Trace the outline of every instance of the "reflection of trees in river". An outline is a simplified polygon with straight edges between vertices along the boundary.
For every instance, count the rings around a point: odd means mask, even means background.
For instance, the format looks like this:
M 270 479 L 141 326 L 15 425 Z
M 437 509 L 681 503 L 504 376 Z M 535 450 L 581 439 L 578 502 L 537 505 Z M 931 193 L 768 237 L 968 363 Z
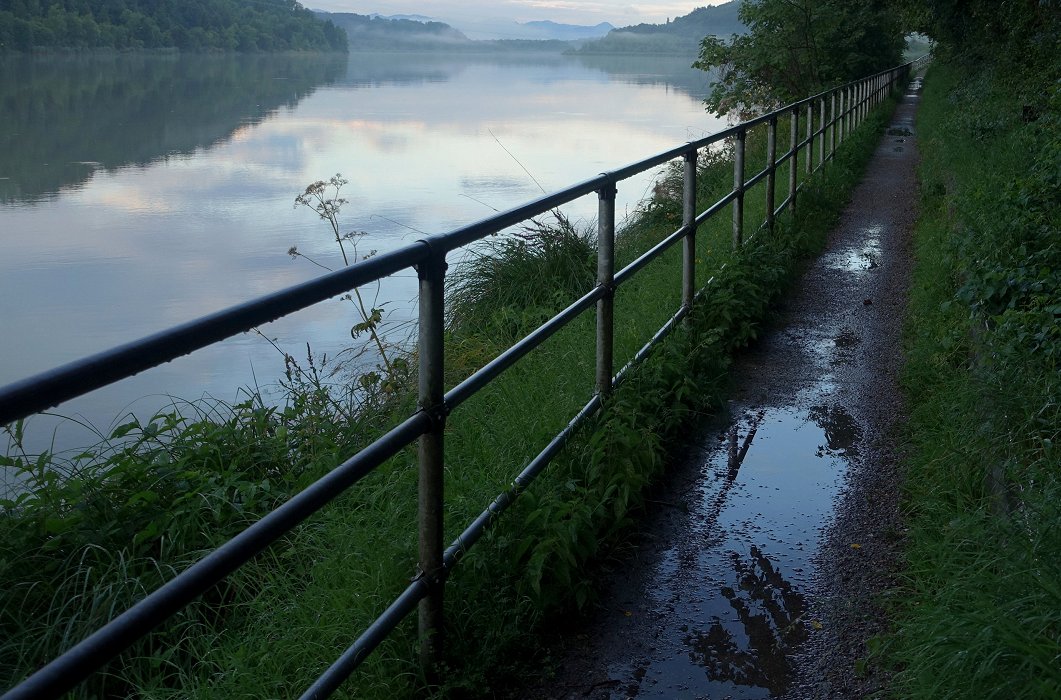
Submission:
M 693 58 L 682 56 L 648 56 L 594 55 L 576 55 L 577 60 L 587 67 L 603 71 L 612 78 L 639 85 L 668 85 L 700 101 L 706 96 L 708 89 L 709 75 L 703 71 L 691 67 Z
M 257 54 L 253 55 L 125 55 L 13 56 L 0 60 L 0 73 L 8 77 L 0 85 L 0 179 L 0 202 L 35 202 L 87 180 L 95 170 L 146 164 L 171 155 L 187 154 L 225 140 L 241 125 L 258 122 L 282 106 L 292 107 L 318 87 L 341 79 L 346 67 L 346 55 Z
M 773 696 L 785 692 L 792 672 L 787 653 L 806 638 L 807 633 L 801 619 L 807 609 L 806 600 L 781 574 L 759 548 L 752 546 L 747 561 L 735 552 L 729 553 L 737 576 L 737 588 L 724 587 L 720 590 L 738 616 L 743 634 L 733 634 L 717 619 L 705 631 L 695 633 L 686 639 L 693 661 L 707 669 L 710 678 L 743 686 L 768 688 Z
M 550 66 L 558 69 L 574 66 L 604 73 L 612 80 L 638 85 L 666 85 L 699 100 L 706 96 L 710 76 L 702 71 L 690 67 L 692 58 L 665 56 L 569 55 L 542 53 L 501 52 L 480 54 L 412 53 L 385 53 L 355 52 L 350 55 L 350 64 L 344 83 L 362 87 L 390 84 L 415 84 L 447 81 L 470 67 L 477 65 L 510 66 Z

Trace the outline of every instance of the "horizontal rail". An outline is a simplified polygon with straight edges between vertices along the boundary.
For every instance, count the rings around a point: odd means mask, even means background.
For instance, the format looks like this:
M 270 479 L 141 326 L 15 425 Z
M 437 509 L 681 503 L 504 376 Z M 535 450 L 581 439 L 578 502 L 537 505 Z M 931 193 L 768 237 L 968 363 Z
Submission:
M 683 226 L 663 239 L 615 274 L 614 285 L 617 288 L 630 279 L 645 266 L 659 257 L 687 235 L 687 229 Z
M 164 363 L 333 297 L 365 284 L 423 262 L 430 252 L 430 246 L 422 240 L 403 248 L 376 256 L 358 264 L 221 311 L 95 355 L 59 367 L 0 388 L 0 425 L 5 425 Z
M 343 269 L 0 388 L 0 425 L 4 425 L 402 270 L 417 267 L 421 286 L 421 377 L 420 410 L 41 669 L 3 696 L 13 699 L 58 697 L 79 682 L 410 444 L 420 439 L 421 493 L 421 573 L 302 696 L 306 698 L 328 697 L 415 607 L 441 611 L 441 585 L 463 555 L 532 482 L 586 421 L 605 406 L 610 392 L 621 385 L 640 362 L 685 319 L 715 278 L 694 294 L 689 287 L 683 304 L 618 373 L 611 373 L 612 296 L 615 289 L 679 242 L 687 240 L 683 264 L 686 275 L 694 269 L 693 243 L 697 227 L 733 204 L 735 244 L 740 245 L 746 191 L 773 174 L 787 160 L 797 165 L 803 147 L 811 159 L 815 137 L 821 138 L 817 170 L 833 157 L 836 143 L 824 146 L 827 128 L 841 139 L 861 122 L 864 112 L 925 60 L 920 60 L 834 88 L 715 133 L 681 145 L 447 233 L 435 235 Z M 612 246 L 599 240 L 598 285 L 446 393 L 441 388 L 443 288 L 446 254 L 593 192 L 600 196 L 601 237 L 614 237 L 614 191 L 618 182 L 678 158 L 686 159 L 684 224 L 615 274 Z M 425 526 L 441 538 L 441 502 L 425 505 L 439 520 L 424 526 L 424 486 L 440 479 L 445 416 L 596 303 L 598 308 L 598 383 L 598 392 L 463 532 L 445 551 L 424 539 Z M 695 163 L 699 149 L 734 138 L 736 170 L 733 189 L 695 217 Z M 769 123 L 773 140 L 778 118 L 792 116 L 791 147 L 748 180 L 743 173 L 744 141 L 751 128 Z M 794 206 L 804 183 L 797 183 L 793 164 L 790 194 L 775 209 L 771 183 L 768 208 L 775 216 Z M 819 127 L 802 140 L 797 133 L 803 106 L 813 121 L 813 104 L 820 105 Z M 842 97 L 826 123 L 824 99 Z M 440 562 L 437 572 L 424 566 L 427 559 Z M 422 638 L 434 636 L 431 628 L 421 628 Z M 437 653 L 433 640 L 424 649 Z
M 27 700 L 58 696 L 74 687 L 90 673 L 109 661 L 113 656 L 188 604 L 325 505 L 425 432 L 431 425 L 430 417 L 419 411 L 305 489 L 190 567 L 34 674 L 4 696 L 5 700 Z
M 573 303 L 483 367 L 471 375 L 445 394 L 444 402 L 448 413 L 454 409 L 523 357 L 536 348 L 582 313 L 590 308 L 606 293 L 600 286 L 595 288 Z

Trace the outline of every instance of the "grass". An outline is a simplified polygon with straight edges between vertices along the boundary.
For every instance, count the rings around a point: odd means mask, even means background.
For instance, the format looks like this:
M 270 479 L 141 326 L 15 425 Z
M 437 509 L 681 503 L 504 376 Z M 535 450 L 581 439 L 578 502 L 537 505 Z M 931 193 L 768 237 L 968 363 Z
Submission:
M 909 529 L 902 587 L 893 593 L 895 628 L 885 645 L 886 659 L 897 669 L 894 694 L 906 698 L 1061 698 L 1061 460 L 1057 448 L 1061 418 L 1061 246 L 1058 193 L 1061 189 L 1061 90 L 1020 66 L 965 67 L 944 63 L 930 69 L 918 118 L 922 212 L 916 231 L 916 271 L 906 332 L 907 364 L 902 379 L 909 402 L 909 466 L 904 508 Z
M 394 391 L 391 376 L 336 395 L 319 382 L 320 368 L 288 366 L 286 402 L 274 409 L 254 395 L 238 406 L 180 405 L 144 423 L 132 421 L 82 455 L 9 455 L 6 462 L 24 472 L 35 488 L 5 506 L 0 522 L 0 641 L 3 683 L 12 682 L 356 450 L 414 408 L 410 391 Z M 716 217 L 698 232 L 699 285 L 714 279 L 688 320 L 642 366 L 454 572 L 447 587 L 447 696 L 484 695 L 528 660 L 526 629 L 593 599 L 593 568 L 636 516 L 645 486 L 664 475 L 669 437 L 722 399 L 729 356 L 754 338 L 771 305 L 798 270 L 798 258 L 819 249 L 887 122 L 880 111 L 801 192 L 796 217 L 784 216 L 775 231 L 750 235 L 765 215 L 762 184 L 747 194 L 747 243 L 738 255 L 731 251 L 729 212 Z M 394 458 L 208 595 L 81 687 L 75 696 L 210 697 L 251 698 L 295 695 L 303 690 L 397 595 L 415 569 L 416 476 L 414 447 Z M 451 540 L 567 422 L 592 394 L 595 331 L 592 312 L 585 314 L 460 407 L 449 419 L 446 436 L 446 538 Z M 561 217 L 485 247 L 454 273 L 447 357 L 449 387 L 594 284 L 593 236 Z M 676 247 L 646 268 L 617 292 L 616 368 L 628 360 L 679 307 L 681 258 Z M 413 697 L 424 691 L 415 659 L 415 619 L 409 619 L 374 653 L 342 691 L 368 698 Z M 680 204 L 673 195 L 680 173 L 673 169 L 616 241 L 619 260 L 628 262 L 679 226 Z M 723 195 L 733 180 L 725 151 L 704 159 L 698 176 L 701 208 Z M 763 165 L 763 135 L 749 136 L 748 175 Z

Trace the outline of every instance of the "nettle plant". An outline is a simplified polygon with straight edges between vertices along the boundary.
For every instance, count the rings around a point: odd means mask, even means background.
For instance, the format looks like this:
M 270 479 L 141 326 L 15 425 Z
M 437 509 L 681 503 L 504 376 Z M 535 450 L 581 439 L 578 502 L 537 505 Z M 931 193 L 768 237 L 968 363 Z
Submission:
M 388 341 L 383 333 L 384 315 L 386 302 L 379 302 L 379 281 L 376 281 L 376 293 L 370 303 L 359 287 L 341 297 L 352 304 L 359 321 L 351 326 L 350 335 L 355 340 L 365 338 L 376 353 L 379 363 L 375 371 L 362 373 L 359 379 L 360 388 L 369 393 L 380 391 L 391 395 L 408 376 L 410 363 L 402 356 L 404 350 L 402 345 Z M 338 220 L 342 207 L 350 202 L 339 194 L 348 181 L 338 173 L 327 180 L 319 180 L 310 184 L 294 200 L 294 208 L 305 207 L 313 211 L 328 224 L 342 257 L 344 267 L 372 257 L 378 252 L 374 249 L 361 254 L 358 247 L 363 238 L 368 235 L 366 231 L 352 230 L 344 233 Z M 319 371 L 304 372 L 291 355 L 284 353 L 288 377 L 295 375 L 304 378 L 310 377 L 312 383 L 319 383 Z M 296 246 L 291 246 L 287 253 L 293 258 L 301 258 L 331 273 L 332 268 L 300 252 Z M 353 358 L 359 357 L 369 348 L 362 348 Z

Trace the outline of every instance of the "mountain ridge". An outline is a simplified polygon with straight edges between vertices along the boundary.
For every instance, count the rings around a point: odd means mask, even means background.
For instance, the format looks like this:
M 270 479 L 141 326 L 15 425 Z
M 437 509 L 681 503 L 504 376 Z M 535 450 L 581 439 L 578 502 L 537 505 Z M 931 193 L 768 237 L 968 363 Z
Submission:
M 659 24 L 644 23 L 615 29 L 600 39 L 587 41 L 577 52 L 582 54 L 613 53 L 622 54 L 655 53 L 696 55 L 701 41 L 706 35 L 725 36 L 744 33 L 746 29 L 739 17 L 739 0 L 732 0 L 724 4 L 697 8 L 687 14 Z

